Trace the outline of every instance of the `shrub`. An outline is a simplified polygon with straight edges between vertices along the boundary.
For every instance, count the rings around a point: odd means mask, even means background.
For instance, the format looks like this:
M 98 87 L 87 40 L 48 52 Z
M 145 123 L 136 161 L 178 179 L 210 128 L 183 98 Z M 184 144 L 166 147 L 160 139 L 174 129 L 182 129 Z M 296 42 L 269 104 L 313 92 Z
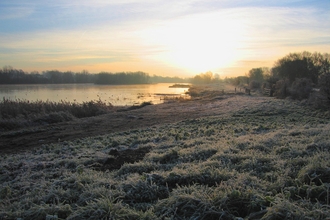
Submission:
M 276 82 L 275 87 L 274 96 L 277 98 L 285 98 L 287 97 L 289 93 L 288 91 L 289 85 L 289 81 L 287 80 L 280 80 Z
M 75 116 L 79 118 L 95 116 L 107 113 L 108 111 L 113 109 L 113 108 L 112 104 L 108 103 L 108 104 L 101 101 L 102 100 L 99 100 L 95 101 L 83 102 L 82 104 L 68 103 L 69 107 L 71 106 L 71 108 L 69 108 L 69 112 L 73 114 Z
M 259 89 L 261 87 L 261 83 L 257 81 L 254 80 L 249 83 L 249 88 L 252 89 Z
M 308 98 L 312 90 L 312 82 L 310 79 L 304 78 L 297 78 L 290 87 L 289 92 L 292 97 L 292 98 L 300 100 Z
M 321 96 L 322 96 L 325 103 L 325 105 L 329 106 L 330 104 L 330 72 L 329 72 L 322 75 L 321 76 L 319 80 L 319 84 Z

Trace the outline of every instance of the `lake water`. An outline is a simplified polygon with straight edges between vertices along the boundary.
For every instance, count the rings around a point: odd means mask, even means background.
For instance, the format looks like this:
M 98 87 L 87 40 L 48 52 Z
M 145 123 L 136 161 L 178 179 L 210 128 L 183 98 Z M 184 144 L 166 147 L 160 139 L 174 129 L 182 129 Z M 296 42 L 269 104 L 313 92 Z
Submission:
M 59 84 L 25 85 L 0 85 L 0 99 L 5 98 L 13 100 L 19 99 L 21 100 L 38 101 L 36 100 L 60 102 L 60 100 L 80 103 L 88 101 L 101 99 L 104 102 L 109 102 L 116 106 L 135 105 L 150 101 L 154 104 L 159 104 L 164 102 L 164 97 L 185 96 L 185 92 L 189 89 L 185 88 L 168 88 L 174 83 L 162 83 L 158 84 L 127 85 L 105 85 L 83 84 Z

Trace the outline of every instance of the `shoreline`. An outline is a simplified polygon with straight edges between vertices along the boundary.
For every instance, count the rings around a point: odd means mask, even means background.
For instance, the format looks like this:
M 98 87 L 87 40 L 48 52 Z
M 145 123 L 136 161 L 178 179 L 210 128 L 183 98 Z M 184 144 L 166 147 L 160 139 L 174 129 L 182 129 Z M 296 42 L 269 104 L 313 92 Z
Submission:
M 152 126 L 156 126 L 164 124 L 178 122 L 183 120 L 199 118 L 205 116 L 210 116 L 218 114 L 215 107 L 211 108 L 207 108 L 208 105 L 221 105 L 221 99 L 214 98 L 203 99 L 197 98 L 192 100 L 178 100 L 168 101 L 160 104 L 148 105 L 138 108 L 131 108 L 126 106 L 122 107 L 115 106 L 115 111 L 108 113 L 102 115 L 84 118 L 77 118 L 71 121 L 57 123 L 46 125 L 41 125 L 33 127 L 28 127 L 0 133 L 0 153 L 18 153 L 32 148 L 39 147 L 45 144 L 56 143 L 64 141 L 68 141 L 81 138 L 106 134 L 136 129 L 140 129 Z M 231 96 L 226 97 L 224 99 L 230 99 Z
M 0 153 L 18 153 L 48 144 L 74 140 L 81 138 L 90 137 L 119 132 L 134 130 L 174 123 L 181 121 L 222 115 L 224 117 L 229 117 L 236 112 L 249 108 L 257 108 L 261 105 L 265 108 L 271 108 L 282 107 L 291 103 L 290 101 L 261 96 L 257 94 L 247 95 L 243 93 L 234 93 L 232 87 L 225 88 L 227 93 L 224 93 L 211 86 L 212 87 L 194 87 L 194 91 L 202 95 L 195 96 L 190 100 L 173 100 L 159 104 L 128 107 L 126 106 L 119 107 L 115 106 L 112 112 L 97 116 L 82 118 L 76 118 L 70 121 L 24 128 L 4 132 L 0 132 Z
M 169 99 L 160 104 L 123 106 L 113 106 L 112 112 L 101 115 L 83 118 L 76 118 L 73 120 L 64 122 L 21 128 L 8 131 L 0 132 L 0 153 L 16 153 L 36 147 L 40 147 L 44 144 L 55 143 L 81 138 L 88 136 L 93 136 L 134 129 L 138 129 L 151 126 L 177 122 L 182 120 L 198 118 L 203 116 L 203 111 L 207 115 L 215 114 L 209 109 L 204 109 L 205 105 L 201 103 L 212 103 L 214 99 L 197 97 L 194 99 Z M 205 96 L 205 92 L 214 94 L 214 88 L 204 87 L 199 86 L 195 88 Z

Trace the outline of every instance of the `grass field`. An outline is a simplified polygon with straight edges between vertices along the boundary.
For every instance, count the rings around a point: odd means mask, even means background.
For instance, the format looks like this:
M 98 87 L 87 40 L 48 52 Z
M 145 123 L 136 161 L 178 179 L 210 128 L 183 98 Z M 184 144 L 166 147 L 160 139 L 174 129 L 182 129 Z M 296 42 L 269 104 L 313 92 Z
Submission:
M 239 107 L 227 109 L 225 114 L 140 129 L 60 143 L 49 144 L 25 153 L 0 155 L 0 219 L 238 219 L 330 219 L 330 112 L 310 109 L 300 102 L 262 97 L 247 97 L 239 96 L 230 98 L 226 102 L 240 103 Z M 111 166 L 124 160 L 125 152 L 139 156 L 129 163 L 125 163 L 118 167 Z

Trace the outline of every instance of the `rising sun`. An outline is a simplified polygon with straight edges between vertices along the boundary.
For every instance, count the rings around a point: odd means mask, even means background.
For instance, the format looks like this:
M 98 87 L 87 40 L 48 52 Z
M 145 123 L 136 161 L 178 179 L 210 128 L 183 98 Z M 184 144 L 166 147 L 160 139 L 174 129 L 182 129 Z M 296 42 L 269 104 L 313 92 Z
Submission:
M 185 69 L 191 72 L 197 73 L 224 68 L 230 65 L 240 57 L 239 50 L 242 46 L 244 32 L 244 28 L 241 23 L 237 19 L 224 17 L 222 14 L 200 14 L 192 16 L 180 18 L 160 25 L 156 28 L 153 28 L 148 34 L 148 41 L 162 46 L 162 51 L 157 57 L 171 65 Z

